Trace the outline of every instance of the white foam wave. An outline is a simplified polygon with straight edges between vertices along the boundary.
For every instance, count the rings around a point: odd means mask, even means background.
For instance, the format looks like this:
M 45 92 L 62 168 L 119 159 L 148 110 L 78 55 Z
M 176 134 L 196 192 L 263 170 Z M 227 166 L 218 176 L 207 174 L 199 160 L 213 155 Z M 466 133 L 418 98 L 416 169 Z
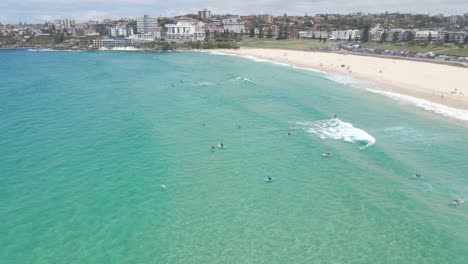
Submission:
M 293 68 L 296 69 L 310 71 L 324 74 L 328 74 L 324 71 L 319 70 L 315 69 L 302 67 L 292 65 Z
M 295 69 L 305 70 L 314 72 L 323 73 L 327 73 L 322 71 L 314 69 L 301 67 L 286 63 L 267 59 L 264 59 L 249 55 L 240 55 L 227 53 L 212 51 L 214 52 L 210 52 L 210 54 L 217 55 L 223 55 L 237 57 L 245 58 L 253 61 L 260 62 L 264 62 L 287 67 L 291 67 Z
M 366 89 L 370 92 L 377 94 L 383 95 L 397 101 L 414 105 L 425 110 L 433 112 L 444 116 L 461 120 L 468 121 L 468 110 L 459 109 L 450 107 L 436 103 L 431 102 L 427 100 L 421 99 L 414 97 L 396 93 L 392 92 L 372 89 Z
M 336 82 L 346 85 L 350 85 L 354 87 L 365 88 L 365 86 L 369 86 L 372 85 L 371 83 L 366 81 L 357 79 L 350 76 L 337 74 L 328 74 L 325 78 L 330 80 Z
M 27 51 L 34 52 L 81 52 L 81 50 L 63 50 L 53 49 L 45 48 L 41 48 L 39 49 L 27 49 Z
M 200 82 L 195 85 L 200 86 L 212 86 L 216 84 L 213 82 Z
M 248 82 L 253 83 L 255 82 L 247 78 L 240 76 L 239 76 L 234 79 L 237 80 Z
M 140 49 L 133 47 L 116 47 L 108 48 L 102 47 L 98 49 L 101 51 L 140 51 Z
M 344 122 L 337 118 L 333 118 L 335 119 L 320 120 L 312 122 L 297 122 L 294 124 L 301 126 L 309 132 L 316 135 L 322 139 L 329 139 L 342 140 L 346 142 L 355 143 L 362 143 L 366 144 L 359 149 L 364 149 L 371 146 L 375 144 L 376 139 L 364 130 L 355 127 L 350 123 Z

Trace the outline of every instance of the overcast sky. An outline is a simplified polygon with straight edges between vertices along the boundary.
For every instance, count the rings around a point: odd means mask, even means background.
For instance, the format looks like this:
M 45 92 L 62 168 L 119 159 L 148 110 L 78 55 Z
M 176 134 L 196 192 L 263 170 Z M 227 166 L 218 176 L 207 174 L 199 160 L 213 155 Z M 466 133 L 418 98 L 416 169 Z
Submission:
M 290 15 L 298 15 L 324 13 L 351 13 L 360 11 L 374 13 L 387 11 L 392 12 L 396 11 L 403 12 L 436 14 L 441 13 L 447 15 L 468 13 L 468 0 L 395 0 L 391 1 L 379 0 L 287 0 L 201 0 L 196 1 L 184 0 L 78 0 L 74 1 L 54 0 L 0 0 L 0 23 L 16 23 L 20 21 L 35 22 L 53 21 L 58 18 L 72 18 L 81 22 L 89 20 L 101 20 L 105 18 L 137 17 L 146 14 L 153 16 L 172 16 L 193 13 L 206 8 L 217 14 L 227 13 L 245 15 L 251 14 L 268 13 L 275 15 L 286 13 Z

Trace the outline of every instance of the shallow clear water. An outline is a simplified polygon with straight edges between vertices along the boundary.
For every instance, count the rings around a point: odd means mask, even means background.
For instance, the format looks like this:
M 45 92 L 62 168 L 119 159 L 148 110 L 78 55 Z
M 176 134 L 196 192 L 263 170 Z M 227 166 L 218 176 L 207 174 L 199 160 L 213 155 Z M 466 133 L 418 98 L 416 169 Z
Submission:
M 443 117 L 355 88 L 332 81 L 322 74 L 228 56 L 190 53 L 111 53 L 0 51 L 0 259 L 0 263 L 465 263 L 468 258 L 468 205 L 450 206 L 451 201 L 468 193 L 468 134 L 465 128 Z M 221 143 L 227 147 L 210 151 L 211 146 Z M 269 176 L 275 179 L 270 184 L 263 180 Z M 422 174 L 422 178 L 413 177 L 414 172 Z M 328 158 L 321 155 L 325 152 L 332 152 Z

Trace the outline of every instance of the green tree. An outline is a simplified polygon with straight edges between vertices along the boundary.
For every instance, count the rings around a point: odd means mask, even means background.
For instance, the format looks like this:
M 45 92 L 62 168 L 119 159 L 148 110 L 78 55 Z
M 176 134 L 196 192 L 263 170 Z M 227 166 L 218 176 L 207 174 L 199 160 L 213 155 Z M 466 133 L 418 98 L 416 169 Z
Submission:
M 272 38 L 273 36 L 273 31 L 271 27 L 269 27 L 267 33 L 267 38 Z
M 303 25 L 309 27 L 313 27 L 313 23 L 310 21 L 306 21 L 306 23 L 305 21 Z
M 385 42 L 387 38 L 388 34 L 387 32 L 383 32 L 381 35 L 381 39 L 380 40 L 381 42 Z
M 275 39 L 279 40 L 283 39 L 284 31 L 284 27 L 282 26 L 280 26 L 277 38 Z
M 259 32 L 258 38 L 259 36 L 259 38 L 263 38 L 264 36 L 263 31 L 263 27 L 260 27 Z
M 407 40 L 407 42 L 414 41 L 415 37 L 414 33 L 411 31 L 410 30 L 407 34 L 406 42 Z
M 251 27 L 249 33 L 249 37 L 254 37 L 255 35 L 255 28 L 253 27 Z
M 158 23 L 161 29 L 162 28 L 164 32 L 165 30 L 165 25 L 168 24 L 174 24 L 176 23 L 175 20 L 174 20 L 170 18 L 160 18 L 159 20 L 158 18 Z
M 289 29 L 287 25 L 284 26 L 283 39 L 287 39 L 289 36 L 289 31 L 288 33 Z
M 392 38 L 392 42 L 396 43 L 397 41 L 398 43 L 399 37 L 399 32 L 395 31 L 393 34 Z
M 131 20 L 128 24 L 128 26 L 132 28 L 135 33 L 137 32 L 137 21 L 135 20 Z
M 363 30 L 362 37 L 362 41 L 364 42 L 368 42 L 369 40 L 369 36 L 370 26 L 369 24 L 365 24 Z
M 53 37 L 54 37 L 54 42 L 55 44 L 59 44 L 63 42 L 64 40 L 64 33 L 58 32 L 60 33 L 55 33 Z
M 447 32 L 444 36 L 444 39 L 445 43 L 451 42 L 450 41 L 450 36 Z

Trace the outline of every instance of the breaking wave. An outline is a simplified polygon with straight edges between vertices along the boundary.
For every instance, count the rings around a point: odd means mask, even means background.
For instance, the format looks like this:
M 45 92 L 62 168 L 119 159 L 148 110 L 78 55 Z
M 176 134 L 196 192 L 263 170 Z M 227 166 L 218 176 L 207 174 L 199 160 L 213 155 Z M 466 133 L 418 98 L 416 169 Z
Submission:
M 213 82 L 204 81 L 206 82 L 200 82 L 195 85 L 197 86 L 212 86 L 217 84 Z
M 40 48 L 38 49 L 27 49 L 27 51 L 34 52 L 80 52 L 83 50 L 68 50 L 54 49 L 44 48 Z
M 258 62 L 264 62 L 273 64 L 281 66 L 290 67 L 296 69 L 309 71 L 313 72 L 324 73 L 326 72 L 310 68 L 301 67 L 286 63 L 272 60 L 258 58 L 258 57 L 247 55 L 242 55 L 232 54 L 220 52 L 213 51 L 208 54 L 218 55 L 222 55 L 235 57 L 239 57 L 247 59 Z
M 322 139 L 329 139 L 342 140 L 346 142 L 355 143 L 361 143 L 366 144 L 359 149 L 364 149 L 371 146 L 375 144 L 376 140 L 372 135 L 361 129 L 355 127 L 350 123 L 344 122 L 337 118 L 334 119 L 321 120 L 312 122 L 295 122 L 295 124 L 300 126 L 304 129 L 311 133 L 316 135 Z
M 443 105 L 431 102 L 427 100 L 421 99 L 414 97 L 396 93 L 391 92 L 372 89 L 366 89 L 370 92 L 377 94 L 383 95 L 397 101 L 414 105 L 425 110 L 439 114 L 444 116 L 461 120 L 468 121 L 468 110 L 459 109 L 450 107 Z
M 253 83 L 255 82 L 247 78 L 240 76 L 236 77 L 235 80 L 237 80 L 247 82 Z

